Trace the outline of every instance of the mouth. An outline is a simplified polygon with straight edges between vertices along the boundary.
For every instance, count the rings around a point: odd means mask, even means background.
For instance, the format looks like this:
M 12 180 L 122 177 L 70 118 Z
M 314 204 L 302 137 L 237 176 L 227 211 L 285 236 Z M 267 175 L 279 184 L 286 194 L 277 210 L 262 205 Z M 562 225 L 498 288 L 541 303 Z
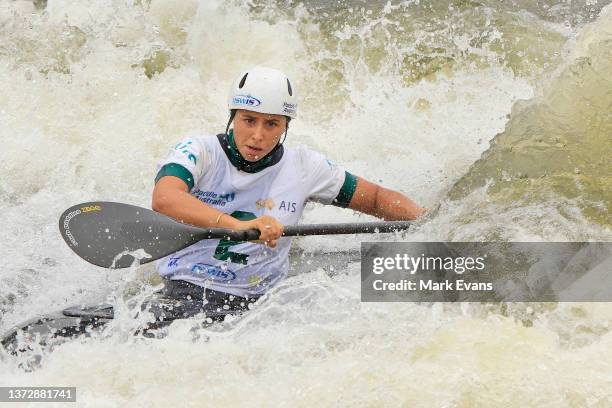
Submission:
M 248 153 L 252 153 L 259 154 L 264 150 L 258 147 L 247 145 L 243 146 L 245 147 Z
M 261 157 L 263 150 L 264 149 L 249 145 L 245 145 L 244 148 L 246 154 L 255 158 Z

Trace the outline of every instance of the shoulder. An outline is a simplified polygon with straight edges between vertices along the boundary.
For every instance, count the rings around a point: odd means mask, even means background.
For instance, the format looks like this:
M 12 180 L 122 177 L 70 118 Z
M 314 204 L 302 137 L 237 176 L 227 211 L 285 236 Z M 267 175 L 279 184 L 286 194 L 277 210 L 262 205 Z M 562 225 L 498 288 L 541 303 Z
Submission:
M 180 151 L 186 149 L 193 152 L 201 153 L 212 152 L 217 145 L 219 145 L 216 135 L 209 134 L 193 133 L 188 133 L 182 137 L 179 141 L 175 143 L 174 150 Z
M 292 160 L 306 168 L 319 165 L 328 161 L 325 156 L 319 152 L 308 147 L 301 145 L 299 146 L 287 149 L 287 154 Z
M 167 164 L 173 163 L 178 164 L 184 167 L 193 174 L 196 178 L 214 161 L 217 154 L 214 149 L 214 144 L 211 142 L 216 139 L 214 135 L 205 135 L 192 133 L 185 135 L 171 146 L 170 153 L 158 165 L 160 168 Z
M 302 180 L 310 185 L 313 183 L 317 184 L 324 183 L 331 183 L 335 184 L 344 180 L 344 170 L 320 152 L 304 146 L 300 146 L 291 149 L 290 169 L 294 173 L 300 174 Z

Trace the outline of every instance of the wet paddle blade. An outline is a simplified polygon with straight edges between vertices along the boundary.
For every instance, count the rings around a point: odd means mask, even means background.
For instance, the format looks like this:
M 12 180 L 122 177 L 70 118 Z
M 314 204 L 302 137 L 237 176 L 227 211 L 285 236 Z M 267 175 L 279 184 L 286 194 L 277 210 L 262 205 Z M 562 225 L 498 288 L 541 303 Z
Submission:
M 141 263 L 147 263 L 164 257 L 207 237 L 208 230 L 203 229 L 180 223 L 170 218 L 150 210 L 132 205 L 112 202 L 89 202 L 70 207 L 60 217 L 59 226 L 62 237 L 71 249 L 83 259 L 95 265 L 107 268 L 122 268 L 129 267 L 137 256 Z

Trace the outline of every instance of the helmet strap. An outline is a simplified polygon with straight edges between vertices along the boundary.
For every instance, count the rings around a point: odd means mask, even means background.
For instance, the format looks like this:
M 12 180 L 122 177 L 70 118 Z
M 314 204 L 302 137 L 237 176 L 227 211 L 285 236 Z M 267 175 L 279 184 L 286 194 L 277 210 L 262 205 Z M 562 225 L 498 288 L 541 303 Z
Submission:
M 231 109 L 230 112 L 230 116 L 226 127 L 225 134 L 228 134 L 230 126 L 235 117 L 237 110 L 238 109 Z
M 289 123 L 291 119 L 290 117 L 285 117 L 287 118 L 286 129 L 284 133 L 284 135 L 283 140 L 277 145 L 281 145 L 285 142 L 287 135 L 288 131 Z

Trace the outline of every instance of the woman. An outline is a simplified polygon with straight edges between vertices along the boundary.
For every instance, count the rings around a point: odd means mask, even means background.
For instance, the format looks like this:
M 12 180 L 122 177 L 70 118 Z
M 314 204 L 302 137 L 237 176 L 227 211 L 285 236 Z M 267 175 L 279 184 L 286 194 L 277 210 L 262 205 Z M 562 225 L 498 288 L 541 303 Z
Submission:
M 242 310 L 286 276 L 291 238 L 282 236 L 283 226 L 297 224 L 308 200 L 345 207 L 388 220 L 414 220 L 426 211 L 403 195 L 355 176 L 327 160 L 321 154 L 304 148 L 292 149 L 284 147 L 280 137 L 286 137 L 290 121 L 297 116 L 297 97 L 290 81 L 281 71 L 257 66 L 241 74 L 233 84 L 229 99 L 230 118 L 224 134 L 184 138 L 160 165 L 152 198 L 152 209 L 186 223 L 203 227 L 217 227 L 237 230 L 256 229 L 260 231 L 260 242 L 241 242 L 210 240 L 201 241 L 158 262 L 157 269 L 166 282 L 165 295 L 174 298 L 206 299 L 224 310 Z M 228 130 L 233 121 L 233 130 Z

